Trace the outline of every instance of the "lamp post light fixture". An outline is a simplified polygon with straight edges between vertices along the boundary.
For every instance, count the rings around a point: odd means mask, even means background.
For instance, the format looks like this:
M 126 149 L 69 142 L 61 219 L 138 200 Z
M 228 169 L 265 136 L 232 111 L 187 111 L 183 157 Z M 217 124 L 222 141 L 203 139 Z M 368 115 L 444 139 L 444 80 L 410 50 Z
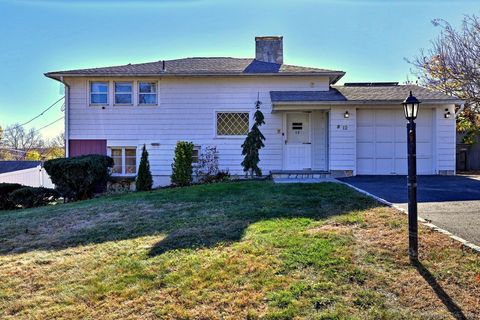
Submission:
M 421 102 L 415 97 L 413 95 L 411 90 L 410 95 L 404 100 L 403 105 L 405 117 L 408 121 L 407 126 L 407 140 L 408 162 L 408 218 L 409 256 L 411 261 L 418 261 L 418 230 L 417 195 L 417 181 L 416 158 L 416 125 L 414 121 L 417 117 L 419 106 Z

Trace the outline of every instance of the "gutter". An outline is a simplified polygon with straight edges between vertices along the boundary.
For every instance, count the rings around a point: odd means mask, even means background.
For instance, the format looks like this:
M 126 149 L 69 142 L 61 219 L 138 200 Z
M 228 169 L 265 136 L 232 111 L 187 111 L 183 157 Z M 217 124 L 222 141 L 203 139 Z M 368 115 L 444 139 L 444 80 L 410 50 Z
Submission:
M 347 100 L 345 101 L 272 101 L 272 105 L 279 105 L 277 106 L 286 105 L 391 105 L 400 105 L 404 100 Z M 427 100 L 422 100 L 422 104 L 429 104 L 427 105 L 436 104 L 463 104 L 463 100 L 457 100 L 441 99 L 437 100 L 433 99 Z
M 317 76 L 329 76 L 336 77 L 332 80 L 332 84 L 336 82 L 345 75 L 345 72 L 289 72 L 265 73 L 245 73 L 241 72 L 237 73 L 172 73 L 158 73 L 154 74 L 148 73 L 144 74 L 138 73 L 135 74 L 125 73 L 97 74 L 71 73 L 52 72 L 50 73 L 44 73 L 45 76 L 61 82 L 64 76 L 73 77 L 89 77 L 93 78 L 112 77 L 221 77 L 252 76 Z
M 465 104 L 463 103 L 462 103 L 459 109 L 455 114 L 455 118 L 457 118 L 464 109 L 465 108 Z
M 70 87 L 64 80 L 63 76 L 61 76 L 59 82 L 61 82 L 65 87 L 65 100 L 64 98 L 65 106 L 65 127 L 64 131 L 65 141 L 65 157 L 68 158 L 69 156 L 69 105 Z

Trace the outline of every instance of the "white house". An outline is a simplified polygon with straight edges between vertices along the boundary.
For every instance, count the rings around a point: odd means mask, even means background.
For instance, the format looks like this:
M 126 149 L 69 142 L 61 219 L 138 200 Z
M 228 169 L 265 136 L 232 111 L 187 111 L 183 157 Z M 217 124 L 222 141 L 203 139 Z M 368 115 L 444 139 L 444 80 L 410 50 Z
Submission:
M 455 174 L 455 104 L 463 103 L 459 99 L 415 85 L 399 85 L 395 83 L 347 83 L 342 86 L 334 85 L 346 72 L 288 65 L 283 63 L 283 37 L 255 37 L 256 49 L 255 59 L 223 58 L 190 58 L 110 67 L 51 72 L 45 75 L 66 85 L 65 134 L 67 141 L 67 156 L 95 153 L 110 154 L 115 160 L 114 174 L 121 176 L 135 176 L 139 162 L 141 147 L 146 143 L 150 156 L 150 162 L 155 185 L 168 184 L 176 141 L 192 141 L 200 151 L 206 146 L 217 146 L 220 154 L 220 165 L 232 174 L 243 175 L 241 145 L 251 124 L 256 100 L 260 99 L 266 123 L 261 129 L 266 138 L 265 147 L 261 152 L 260 166 L 265 174 L 273 172 L 287 173 L 294 172 L 321 173 L 336 176 L 361 175 L 401 175 L 407 172 L 406 149 L 406 124 L 401 104 L 411 90 L 422 103 L 417 122 L 417 154 L 419 174 Z

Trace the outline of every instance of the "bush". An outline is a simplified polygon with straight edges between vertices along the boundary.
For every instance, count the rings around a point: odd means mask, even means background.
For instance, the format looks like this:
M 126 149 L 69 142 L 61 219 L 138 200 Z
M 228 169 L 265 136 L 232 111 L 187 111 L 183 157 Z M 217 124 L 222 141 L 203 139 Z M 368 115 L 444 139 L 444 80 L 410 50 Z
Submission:
M 195 168 L 195 173 L 197 177 L 199 182 L 206 182 L 214 178 L 219 172 L 219 162 L 218 164 L 219 156 L 216 147 L 208 146 L 205 149 L 205 151 L 200 153 L 198 163 Z
M 174 185 L 183 186 L 190 185 L 192 181 L 192 158 L 194 146 L 191 142 L 181 141 L 177 143 L 175 150 L 175 156 L 173 160 L 171 180 Z
M 153 180 L 152 179 L 148 157 L 148 153 L 146 149 L 146 146 L 144 145 L 142 150 L 142 154 L 139 166 L 139 169 L 138 174 L 136 180 L 136 190 L 139 191 L 148 191 L 152 189 Z
M 213 183 L 227 181 L 230 179 L 230 174 L 228 170 L 224 171 L 220 171 L 215 174 L 216 175 L 211 175 L 204 177 L 204 179 L 200 182 L 207 183 Z
M 92 197 L 96 188 L 100 186 L 105 186 L 110 175 L 109 168 L 113 167 L 113 159 L 107 156 L 101 155 L 87 155 L 78 157 L 55 159 L 45 162 L 44 167 L 51 178 L 52 182 L 56 185 L 56 189 L 63 197 L 75 200 L 80 200 L 87 199 Z
M 9 194 L 16 190 L 23 188 L 24 186 L 19 184 L 13 183 L 0 183 L 0 210 L 4 210 L 13 209 L 15 208 L 15 204 L 9 200 Z
M 53 189 L 46 188 L 40 187 L 29 187 L 27 186 L 14 191 L 9 194 L 9 200 L 16 206 L 20 206 L 23 208 L 30 208 L 35 207 L 44 206 L 58 199 L 59 197 L 59 193 Z

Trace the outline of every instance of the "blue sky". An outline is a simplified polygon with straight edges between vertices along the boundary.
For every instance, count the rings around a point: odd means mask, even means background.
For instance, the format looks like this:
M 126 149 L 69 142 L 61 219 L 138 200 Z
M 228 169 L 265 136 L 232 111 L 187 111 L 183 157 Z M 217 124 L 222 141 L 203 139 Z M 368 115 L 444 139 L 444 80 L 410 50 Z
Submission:
M 0 126 L 28 121 L 61 96 L 60 84 L 43 76 L 43 72 L 89 67 L 95 67 L 197 56 L 254 57 L 254 36 L 259 35 L 284 35 L 284 63 L 342 70 L 348 72 L 342 80 L 347 82 L 368 81 L 405 81 L 411 67 L 403 59 L 413 57 L 421 48 L 428 48 L 430 42 L 440 31 L 431 24 L 431 19 L 442 18 L 458 26 L 464 14 L 480 14 L 479 1 L 423 0 L 390 1 L 386 0 L 297 0 L 293 1 L 271 0 L 139 0 L 0 0 Z M 27 126 L 39 128 L 63 116 L 60 108 L 56 106 Z M 63 129 L 61 121 L 41 131 L 46 136 L 53 136 Z

